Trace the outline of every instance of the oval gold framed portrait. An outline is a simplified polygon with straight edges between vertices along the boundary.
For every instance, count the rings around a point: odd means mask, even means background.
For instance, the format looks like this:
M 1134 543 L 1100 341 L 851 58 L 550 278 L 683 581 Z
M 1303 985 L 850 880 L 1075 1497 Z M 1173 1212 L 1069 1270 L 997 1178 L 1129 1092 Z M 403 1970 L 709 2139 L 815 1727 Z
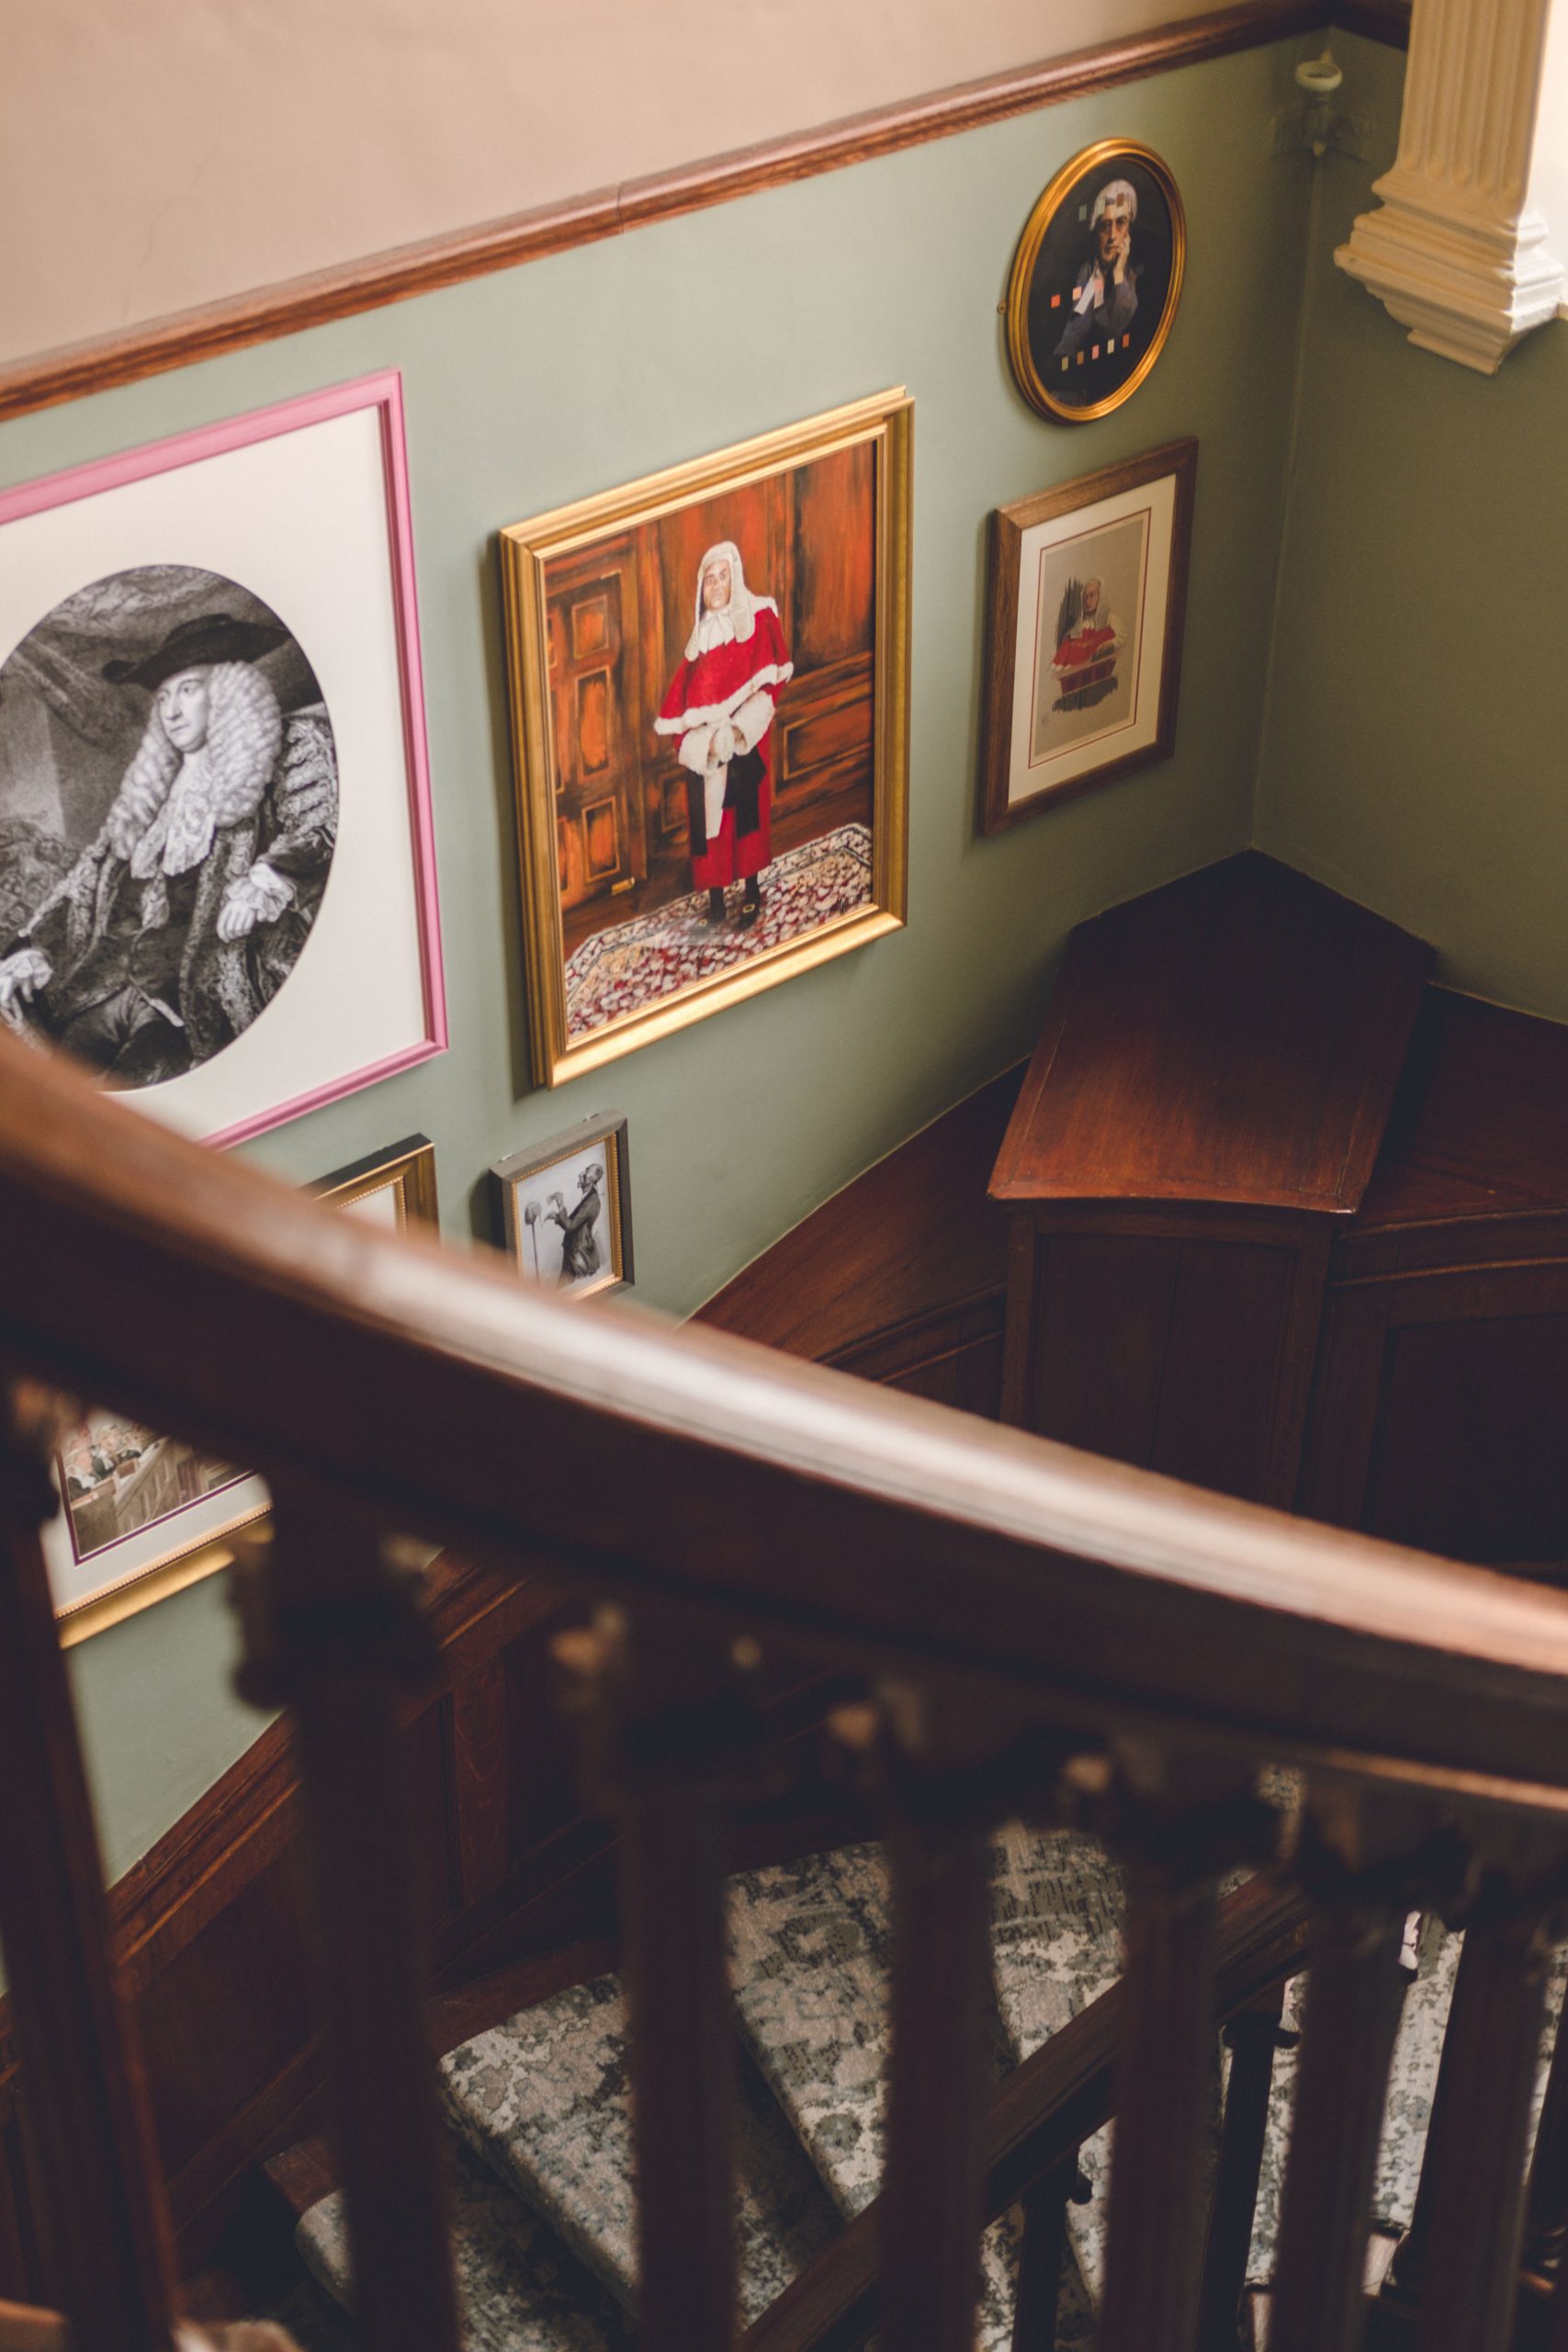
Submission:
M 1014 257 L 1006 302 L 1009 356 L 1020 390 L 1037 412 L 1066 422 L 1087 422 L 1109 413 L 1129 399 L 1153 368 L 1168 335 L 1179 300 L 1185 264 L 1186 225 L 1179 194 L 1169 168 L 1151 149 L 1135 142 L 1105 139 L 1075 155 L 1052 179 L 1030 215 Z

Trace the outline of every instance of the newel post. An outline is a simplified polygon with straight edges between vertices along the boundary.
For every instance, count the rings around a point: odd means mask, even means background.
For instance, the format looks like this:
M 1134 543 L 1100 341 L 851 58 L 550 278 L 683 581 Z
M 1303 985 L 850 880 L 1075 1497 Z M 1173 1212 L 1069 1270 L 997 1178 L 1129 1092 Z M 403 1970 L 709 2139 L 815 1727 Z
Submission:
M 1490 375 L 1524 334 L 1559 315 L 1564 291 L 1564 265 L 1557 242 L 1564 223 L 1548 217 L 1554 165 L 1547 144 L 1558 126 L 1568 73 L 1567 42 L 1550 43 L 1551 0 L 1415 0 L 1399 148 L 1394 166 L 1374 185 L 1379 208 L 1359 217 L 1336 262 L 1379 298 L 1416 345 Z

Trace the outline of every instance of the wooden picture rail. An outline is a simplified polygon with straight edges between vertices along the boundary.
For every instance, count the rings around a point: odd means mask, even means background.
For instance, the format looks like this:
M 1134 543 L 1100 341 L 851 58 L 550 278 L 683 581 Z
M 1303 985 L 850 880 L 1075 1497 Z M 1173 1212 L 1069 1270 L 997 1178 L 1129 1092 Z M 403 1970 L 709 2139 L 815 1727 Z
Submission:
M 62 402 L 595 242 L 661 220 L 867 161 L 1147 76 L 1335 25 L 1399 47 L 1407 41 L 1410 0 L 1242 0 L 1240 4 L 773 141 L 541 207 L 529 212 L 339 266 L 0 368 L 0 419 Z

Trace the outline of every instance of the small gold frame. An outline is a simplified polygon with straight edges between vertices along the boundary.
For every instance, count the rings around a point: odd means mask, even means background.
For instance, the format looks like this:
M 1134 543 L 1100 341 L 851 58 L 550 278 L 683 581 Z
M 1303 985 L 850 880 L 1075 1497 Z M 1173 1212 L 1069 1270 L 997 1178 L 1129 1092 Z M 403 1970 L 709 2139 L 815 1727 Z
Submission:
M 265 1540 L 270 1533 L 270 1501 L 245 1502 L 237 1492 L 241 1507 L 219 1527 L 175 1546 L 153 1561 L 56 1611 L 60 1646 L 69 1648 L 232 1565 L 236 1536 L 248 1529 L 251 1540 Z M 392 1192 L 396 1228 L 400 1234 L 413 1227 L 435 1227 L 438 1218 L 434 1146 L 420 1134 L 333 1172 L 307 1188 L 325 1202 L 343 1209 L 386 1190 Z M 235 1489 L 254 1488 L 260 1482 L 241 1476 L 234 1481 Z
M 531 1051 L 536 1082 L 554 1087 L 905 924 L 907 905 L 908 717 L 913 402 L 900 387 L 504 528 L 500 534 L 511 711 L 520 832 L 520 877 Z M 872 892 L 870 903 L 759 954 L 736 967 L 691 983 L 573 1040 L 568 1030 L 564 932 L 558 865 L 556 757 L 547 680 L 547 570 L 551 561 L 693 503 L 731 492 L 861 443 L 875 449 Z
M 350 1164 L 312 1183 L 309 1189 L 319 1198 L 332 1205 L 349 1208 L 389 1192 L 391 1196 L 395 1229 L 401 1235 L 412 1227 L 438 1225 L 434 1147 L 425 1136 L 416 1134 L 381 1151 Z
M 1039 413 L 1058 421 L 1083 424 L 1109 414 L 1128 401 L 1149 374 L 1165 346 L 1179 306 L 1184 277 L 1187 234 L 1184 209 L 1173 173 L 1157 153 L 1138 141 L 1106 138 L 1076 153 L 1053 177 L 1032 210 L 1014 255 L 1005 301 L 1008 352 L 1014 377 L 1025 399 Z M 1047 232 L 1072 190 L 1088 175 L 1122 159 L 1141 166 L 1156 184 L 1168 206 L 1171 231 L 1170 276 L 1163 310 L 1146 350 L 1124 381 L 1099 402 L 1077 406 L 1055 397 L 1036 368 L 1029 339 L 1030 298 L 1036 266 Z

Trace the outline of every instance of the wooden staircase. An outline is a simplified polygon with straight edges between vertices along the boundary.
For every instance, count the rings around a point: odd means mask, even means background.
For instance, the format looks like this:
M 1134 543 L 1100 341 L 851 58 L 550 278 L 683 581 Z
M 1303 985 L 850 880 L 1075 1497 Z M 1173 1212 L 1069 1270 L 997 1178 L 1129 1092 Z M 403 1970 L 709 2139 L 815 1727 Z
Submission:
M 290 1707 L 312 1854 L 312 1905 L 358 2327 L 374 2352 L 454 2352 L 458 2340 L 439 2110 L 399 1770 L 399 1695 L 428 1662 L 407 1536 L 581 1598 L 587 1622 L 558 1643 L 558 1702 L 580 1744 L 584 1788 L 616 1823 L 642 2352 L 732 2352 L 744 2317 L 751 2352 L 880 2343 L 887 2352 L 972 2352 L 985 2224 L 1021 2205 L 1026 2217 L 1015 2341 L 1048 2344 L 1064 2216 L 1080 2148 L 1116 2116 L 1098 2337 L 1102 2352 L 1178 2352 L 1233 2340 L 1247 2252 L 1234 2193 L 1203 2212 L 1216 2019 L 1236 2021 L 1219 2184 L 1247 2183 L 1279 1989 L 1310 1965 L 1269 2318 L 1269 2352 L 1344 2352 L 1361 2339 L 1374 2182 L 1413 1909 L 1463 1926 L 1464 1942 L 1412 2228 L 1377 2314 L 1425 2352 L 1500 2352 L 1527 2307 L 1548 2344 L 1568 2339 L 1555 2267 L 1568 2215 L 1568 2086 L 1554 2069 L 1529 2186 L 1526 2163 L 1549 1966 L 1568 1901 L 1568 1597 L 1213 1493 L 652 1317 L 576 1311 L 487 1265 L 339 1219 L 256 1170 L 201 1151 L 0 1039 L 0 1919 L 59 2310 L 77 2348 L 168 2352 L 175 2298 L 164 2205 L 123 2005 L 40 1549 L 52 1390 L 85 1395 L 266 1476 L 276 1528 L 244 1576 L 248 1688 Z M 870 2203 L 841 2181 L 834 2233 L 764 2310 L 743 2302 L 734 2223 L 737 2051 L 728 1971 L 723 1824 L 776 1772 L 757 1679 L 784 1662 L 852 1680 L 834 1738 L 882 1822 L 889 1895 L 886 2164 Z M 1010 1821 L 1103 1844 L 1126 1889 L 1122 1977 L 996 2084 L 993 2075 L 992 1840 Z M 1301 1776 L 1287 1840 L 1259 1786 L 1279 1767 Z M 8 2352 L 51 2322 L 10 2312 L 0 2329 Z

